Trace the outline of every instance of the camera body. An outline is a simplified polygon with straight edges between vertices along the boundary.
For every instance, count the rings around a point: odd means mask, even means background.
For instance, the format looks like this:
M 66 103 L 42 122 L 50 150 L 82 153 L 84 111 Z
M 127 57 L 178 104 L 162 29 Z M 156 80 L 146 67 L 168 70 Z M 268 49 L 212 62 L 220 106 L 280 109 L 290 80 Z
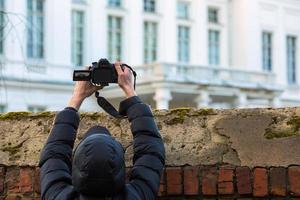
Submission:
M 90 81 L 93 85 L 98 86 L 108 86 L 110 82 L 111 83 L 118 83 L 118 74 L 115 68 L 115 65 L 111 63 L 106 59 L 101 59 L 97 62 L 92 63 L 92 67 L 88 70 L 75 70 L 73 74 L 73 81 Z M 124 70 L 124 66 L 122 64 L 122 70 Z

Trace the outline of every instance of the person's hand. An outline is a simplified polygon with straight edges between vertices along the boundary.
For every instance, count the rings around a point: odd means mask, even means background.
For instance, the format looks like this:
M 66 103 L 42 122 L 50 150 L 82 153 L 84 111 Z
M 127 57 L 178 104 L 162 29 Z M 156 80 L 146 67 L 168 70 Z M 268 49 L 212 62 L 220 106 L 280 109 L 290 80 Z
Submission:
M 121 67 L 121 63 L 120 62 L 116 62 L 115 65 L 116 70 L 118 74 L 118 83 L 121 88 L 124 92 L 126 96 L 126 98 L 129 98 L 133 96 L 137 96 L 136 91 L 135 93 L 134 86 L 133 75 L 131 71 L 131 70 L 126 67 L 124 68 L 124 72 Z
M 99 90 L 103 88 L 94 86 L 88 81 L 77 81 L 74 88 L 73 94 L 69 102 L 68 107 L 72 107 L 76 109 L 77 110 L 79 110 L 80 107 L 85 98 L 89 97 L 94 93 Z M 85 69 L 89 69 L 88 67 Z

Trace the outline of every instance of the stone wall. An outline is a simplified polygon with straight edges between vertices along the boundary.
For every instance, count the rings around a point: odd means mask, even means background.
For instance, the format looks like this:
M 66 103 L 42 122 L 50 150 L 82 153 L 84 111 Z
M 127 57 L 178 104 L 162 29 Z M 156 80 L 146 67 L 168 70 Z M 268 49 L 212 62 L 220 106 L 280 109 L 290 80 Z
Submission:
M 164 175 L 161 180 L 161 185 L 159 195 L 161 199 L 187 199 L 191 198 L 198 199 L 202 198 L 215 199 L 227 198 L 232 199 L 263 197 L 265 199 L 280 197 L 291 199 L 300 195 L 300 108 L 227 110 L 195 110 L 182 108 L 168 111 L 154 111 L 157 123 L 165 143 L 167 160 Z M 39 199 L 39 172 L 37 166 L 40 151 L 51 129 L 55 113 L 46 112 L 37 114 L 25 113 L 9 113 L 0 115 L 0 199 Z M 132 154 L 132 137 L 127 120 L 119 120 L 100 113 L 82 113 L 77 142 L 89 127 L 98 124 L 108 127 L 111 132 L 126 148 L 126 163 L 130 174 Z

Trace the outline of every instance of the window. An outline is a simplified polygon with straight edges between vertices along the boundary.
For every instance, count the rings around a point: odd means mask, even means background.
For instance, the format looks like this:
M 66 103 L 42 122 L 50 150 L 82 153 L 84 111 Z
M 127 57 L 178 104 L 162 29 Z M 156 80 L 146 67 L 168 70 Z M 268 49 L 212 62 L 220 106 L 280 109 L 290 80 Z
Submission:
M 262 36 L 262 46 L 263 68 L 264 71 L 272 71 L 272 33 L 264 32 Z
M 82 11 L 74 11 L 76 10 L 72 11 L 72 50 L 71 48 L 72 54 L 72 63 L 77 66 L 82 66 L 84 61 L 84 41 L 85 35 L 84 31 L 85 21 L 85 13 Z
M 40 106 L 36 106 L 30 105 L 32 106 L 28 106 L 28 111 L 31 112 L 42 112 L 46 110 L 46 107 Z
M 178 58 L 179 62 L 189 62 L 190 52 L 190 28 L 185 26 L 179 26 L 178 29 Z
M 296 66 L 297 42 L 297 38 L 292 36 L 288 36 L 287 39 L 287 66 L 288 84 L 295 84 L 297 81 L 297 73 Z
M 211 23 L 218 23 L 219 21 L 219 16 L 218 16 L 219 14 L 218 9 L 214 8 L 209 8 L 208 11 L 208 21 Z
M 108 58 L 109 58 L 111 62 L 113 62 L 117 60 L 122 60 L 122 18 L 120 17 L 109 16 L 108 19 Z
M 6 112 L 6 108 L 8 108 L 4 105 L 0 105 L 0 113 L 2 113 Z
M 177 4 L 177 14 L 178 18 L 187 19 L 189 18 L 189 4 L 187 2 L 183 2 L 179 1 Z
M 73 3 L 86 4 L 86 0 L 72 0 Z
M 209 64 L 212 65 L 219 65 L 220 63 L 220 32 L 215 30 L 209 30 L 209 37 L 208 35 L 209 43 L 208 41 L 209 47 L 208 46 L 209 51 Z
M 43 10 L 43 4 L 44 0 L 27 0 L 27 14 L 28 24 L 29 22 L 27 29 L 27 54 L 28 58 L 43 58 L 44 54 L 44 35 L 43 31 L 44 27 Z
M 144 62 L 146 63 L 150 63 L 157 60 L 157 23 L 153 22 L 145 22 L 144 25 Z
M 121 7 L 121 0 L 108 0 L 108 5 L 114 7 Z
M 0 15 L 0 27 L 1 25 L 0 32 L 0 39 L 1 37 L 0 46 L 0 54 L 3 54 L 4 50 L 4 39 L 3 41 L 4 36 L 5 20 L 5 16 L 3 12 L 1 12 Z M 4 0 L 0 0 L 0 10 L 3 11 L 5 10 Z
M 144 11 L 147 12 L 152 12 L 152 13 L 156 12 L 156 1 L 154 0 L 144 0 Z

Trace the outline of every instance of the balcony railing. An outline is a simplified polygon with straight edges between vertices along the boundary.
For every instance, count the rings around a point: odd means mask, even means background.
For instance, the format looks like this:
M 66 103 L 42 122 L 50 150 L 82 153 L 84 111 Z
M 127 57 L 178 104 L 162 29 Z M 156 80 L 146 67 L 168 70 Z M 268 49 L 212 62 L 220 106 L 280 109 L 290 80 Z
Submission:
M 275 82 L 276 84 L 275 74 L 272 73 L 242 70 L 217 67 L 205 66 L 182 65 L 174 64 L 162 63 L 164 64 L 157 64 L 140 66 L 135 68 L 139 76 L 138 82 L 141 83 L 159 81 L 169 81 L 181 83 L 192 83 L 206 85 L 218 85 L 238 87 L 242 87 L 253 88 L 262 87 L 266 89 L 276 89 Z

